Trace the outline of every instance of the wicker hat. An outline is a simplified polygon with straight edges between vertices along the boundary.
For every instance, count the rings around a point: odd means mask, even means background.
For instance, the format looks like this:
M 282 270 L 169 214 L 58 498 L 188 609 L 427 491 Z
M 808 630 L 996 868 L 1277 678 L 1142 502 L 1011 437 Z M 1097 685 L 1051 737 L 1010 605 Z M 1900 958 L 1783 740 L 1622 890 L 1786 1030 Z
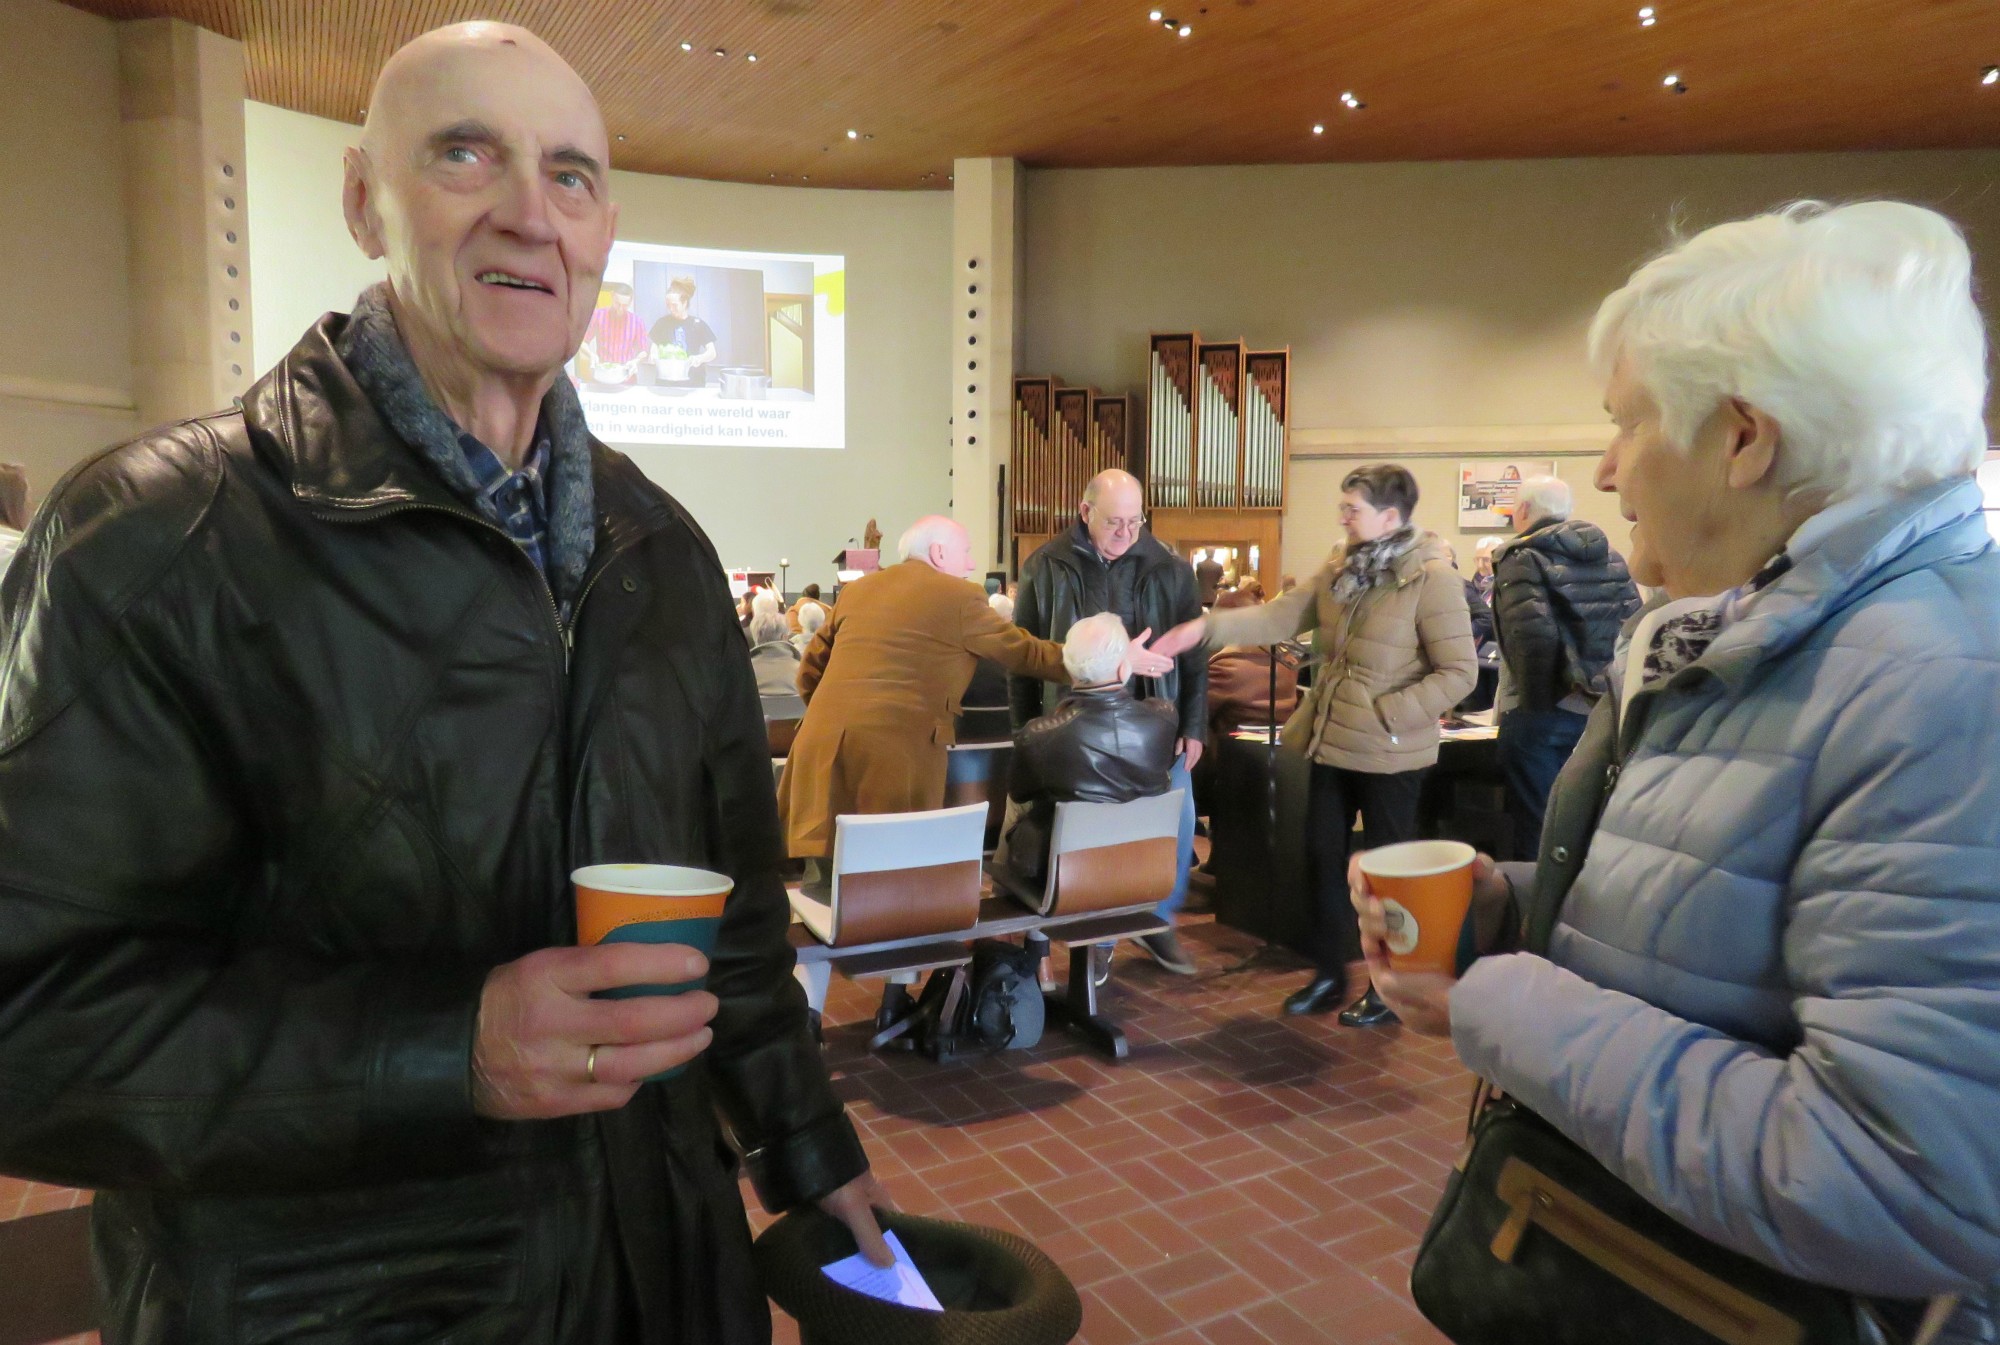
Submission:
M 843 1224 L 815 1207 L 801 1207 L 785 1215 L 756 1240 L 756 1261 L 767 1293 L 800 1324 L 802 1345 L 1067 1345 L 1082 1327 L 1082 1305 L 1074 1286 L 1050 1258 L 1026 1240 L 998 1230 L 878 1210 L 883 1227 L 895 1233 L 946 1310 L 937 1312 L 901 1306 L 848 1290 L 823 1274 L 822 1267 L 856 1253 L 856 1242 Z

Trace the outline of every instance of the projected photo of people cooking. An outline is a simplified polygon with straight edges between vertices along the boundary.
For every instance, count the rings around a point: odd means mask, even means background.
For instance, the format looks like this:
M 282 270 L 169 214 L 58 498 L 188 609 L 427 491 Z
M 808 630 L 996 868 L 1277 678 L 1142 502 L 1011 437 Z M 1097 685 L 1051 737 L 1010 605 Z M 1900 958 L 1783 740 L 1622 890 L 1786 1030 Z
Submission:
M 614 245 L 591 322 L 570 371 L 592 431 L 608 444 L 844 448 L 845 270 L 841 256 L 741 252 L 621 241 Z

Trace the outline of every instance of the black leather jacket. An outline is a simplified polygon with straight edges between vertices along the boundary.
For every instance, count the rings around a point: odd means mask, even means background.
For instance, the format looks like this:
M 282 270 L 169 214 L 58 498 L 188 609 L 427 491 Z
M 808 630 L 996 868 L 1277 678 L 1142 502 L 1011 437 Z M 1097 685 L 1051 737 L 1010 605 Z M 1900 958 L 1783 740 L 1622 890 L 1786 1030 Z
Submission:
M 1067 689 L 1054 713 L 1034 720 L 1016 733 L 1009 782 L 1009 825 L 994 856 L 995 883 L 1037 900 L 1045 887 L 1047 855 L 1057 802 L 1124 802 L 1167 792 L 1179 729 L 1172 707 L 1162 699 L 1137 700 L 1123 685 L 1105 688 Z
M 1642 603 L 1625 563 L 1596 524 L 1574 519 L 1537 526 L 1501 548 L 1496 557 L 1493 607 L 1502 654 L 1523 710 L 1549 710 L 1574 691 L 1601 694 L 1620 628 Z
M 1080 520 L 1035 551 L 1021 569 L 1014 622 L 1035 636 L 1061 642 L 1075 620 L 1130 606 L 1129 635 L 1150 628 L 1154 636 L 1202 614 L 1200 594 L 1192 566 L 1145 530 L 1127 553 L 1108 566 L 1098 557 Z M 1136 696 L 1161 696 L 1176 708 L 1180 736 L 1201 739 L 1206 731 L 1206 655 L 1199 646 L 1176 659 L 1176 666 L 1161 679 L 1135 678 L 1132 684 Z M 1053 709 L 1063 689 L 1059 684 L 1010 677 L 1010 700 L 1015 730 Z
M 435 1340 L 755 1345 L 770 1334 L 720 1110 L 769 1206 L 813 1199 L 860 1174 L 867 1162 L 815 1048 L 792 972 L 773 789 L 757 692 L 717 558 L 694 522 L 620 454 L 592 445 L 599 527 L 594 558 L 567 632 L 535 567 L 512 541 L 461 503 L 380 420 L 332 349 L 344 318 L 330 314 L 235 411 L 192 420 L 115 449 L 74 471 L 40 513 L 0 592 L 0 1172 L 99 1189 L 92 1218 L 109 1345 L 126 1342 Z M 472 1112 L 469 1067 L 480 988 L 493 966 L 575 938 L 569 871 L 596 861 L 681 862 L 735 877 L 708 982 L 721 1001 L 713 1043 L 696 1066 L 609 1114 L 547 1122 L 486 1122 Z

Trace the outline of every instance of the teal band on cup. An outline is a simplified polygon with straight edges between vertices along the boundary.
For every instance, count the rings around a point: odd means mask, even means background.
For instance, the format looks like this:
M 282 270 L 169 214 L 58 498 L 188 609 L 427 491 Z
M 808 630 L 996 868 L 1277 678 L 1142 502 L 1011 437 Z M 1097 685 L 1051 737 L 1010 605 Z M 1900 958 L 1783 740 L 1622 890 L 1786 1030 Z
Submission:
M 720 915 L 693 918 L 635 922 L 619 926 L 605 937 L 603 943 L 628 942 L 655 944 L 679 944 L 695 948 L 706 957 L 712 957 L 721 920 Z M 682 982 L 664 985 L 636 985 L 617 987 L 597 992 L 596 997 L 614 999 L 659 995 L 671 995 L 704 988 L 706 975 Z M 646 1082 L 656 1082 L 673 1078 L 687 1067 L 681 1065 L 647 1078 Z

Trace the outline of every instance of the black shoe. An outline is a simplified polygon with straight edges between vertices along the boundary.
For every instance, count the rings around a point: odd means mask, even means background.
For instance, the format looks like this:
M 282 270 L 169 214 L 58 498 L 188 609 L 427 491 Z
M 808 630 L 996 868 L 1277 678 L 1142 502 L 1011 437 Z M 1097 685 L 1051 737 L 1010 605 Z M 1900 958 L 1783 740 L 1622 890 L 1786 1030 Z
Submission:
M 1316 976 L 1305 986 L 1285 999 L 1282 1012 L 1292 1016 L 1322 1014 L 1331 1010 L 1338 1004 L 1345 988 L 1343 979 Z
M 1339 1014 L 1338 1021 L 1344 1027 L 1362 1028 L 1396 1024 L 1401 1022 L 1394 1011 L 1387 1006 L 1371 984 L 1363 996 Z

